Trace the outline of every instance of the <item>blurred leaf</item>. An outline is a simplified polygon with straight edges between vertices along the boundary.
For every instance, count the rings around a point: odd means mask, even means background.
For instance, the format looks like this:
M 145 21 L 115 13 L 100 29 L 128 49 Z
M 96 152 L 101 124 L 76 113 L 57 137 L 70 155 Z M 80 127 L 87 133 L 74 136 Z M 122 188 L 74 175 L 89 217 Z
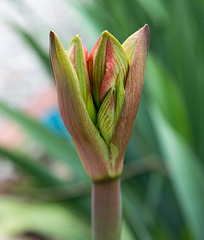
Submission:
M 146 101 L 147 95 L 145 91 L 143 91 L 142 96 L 140 102 L 140 104 L 136 118 L 135 123 L 133 130 L 132 135 L 130 142 L 128 146 L 131 146 L 131 142 L 132 142 L 132 146 L 133 152 L 136 152 L 136 145 L 138 149 L 138 150 L 141 155 L 142 158 L 149 155 L 152 155 L 152 153 L 157 154 L 159 154 L 159 148 L 157 140 L 154 131 L 154 127 L 152 124 L 147 107 L 147 99 Z M 145 86 L 147 81 L 149 81 L 146 77 L 145 82 Z M 146 89 L 145 87 L 144 90 Z
M 147 93 L 150 98 L 154 99 L 158 104 L 163 113 L 168 120 L 185 138 L 190 144 L 192 138 L 191 131 L 191 127 L 186 105 L 184 101 L 182 93 L 172 79 L 170 74 L 168 71 L 155 56 L 152 53 L 148 55 L 147 69 L 146 72 L 147 79 L 145 83 L 145 91 L 147 88 Z
M 9 158 L 12 162 L 18 166 L 24 171 L 28 173 L 32 176 L 39 182 L 41 186 L 55 186 L 64 184 L 65 183 L 53 175 L 55 174 L 50 172 L 50 170 L 45 166 L 41 164 L 37 161 L 33 159 L 32 158 L 16 152 L 2 148 L 1 146 L 0 149 L 0 155 L 5 156 L 3 157 Z
M 27 231 L 37 232 L 38 233 L 49 237 L 53 239 L 61 239 L 86 240 L 91 238 L 90 233 L 91 233 L 89 224 L 72 212 L 72 210 L 55 204 L 51 204 L 28 202 L 30 203 L 22 202 L 18 201 L 20 200 L 14 199 L 1 197 L 0 202 L 0 231 L 1 235 L 5 239 L 19 235 Z
M 129 226 L 125 220 L 123 220 L 122 229 L 122 234 L 121 239 L 124 240 L 135 240 L 134 235 L 131 230 Z
M 8 107 L 5 103 L 1 102 L 0 103 L 0 112 L 4 113 L 9 117 L 14 120 L 19 124 L 30 134 L 39 141 L 49 154 L 50 154 L 59 160 L 63 160 L 66 164 L 70 166 L 76 175 L 83 177 L 87 176 L 86 175 L 84 170 L 77 155 L 76 151 L 73 146 L 71 141 L 66 140 L 60 137 L 59 135 L 55 134 L 42 125 L 42 124 L 35 120 L 29 117 L 17 110 Z
M 146 195 L 146 200 L 147 202 L 151 202 L 152 207 L 154 210 L 154 214 L 158 208 L 160 201 L 162 193 L 163 184 L 164 180 L 164 177 L 158 174 L 159 173 L 151 173 L 148 184 L 148 187 Z
M 163 50 L 164 54 L 162 58 L 172 72 L 175 81 L 179 86 L 182 92 L 187 108 L 192 130 L 192 141 L 194 150 L 201 159 L 204 154 L 203 148 L 204 130 L 203 126 L 204 116 L 203 103 L 204 99 L 203 97 L 204 81 L 203 83 L 204 68 L 199 66 L 204 65 L 204 58 L 202 52 L 204 40 L 203 35 L 204 31 L 202 18 L 203 14 L 203 4 L 199 4 L 198 1 L 184 0 L 177 1 L 175 0 L 169 5 L 169 12 L 171 15 L 171 23 L 168 28 L 163 32 L 164 42 Z
M 178 198 L 180 205 L 189 228 L 195 240 L 204 240 L 204 230 L 203 226 L 204 218 L 204 173 L 203 169 L 198 160 L 191 149 L 183 139 L 167 122 L 159 110 L 159 108 L 153 105 L 151 112 L 152 117 L 153 121 L 158 138 L 160 142 L 162 153 L 164 157 L 172 183 Z
M 153 0 L 155 1 L 147 0 L 138 0 L 139 4 L 140 3 L 144 10 L 150 18 L 154 24 L 164 24 L 168 23 L 169 19 L 168 12 L 164 5 L 164 2 L 160 0 Z
M 112 33 L 119 41 L 124 41 L 127 36 L 138 29 L 135 29 L 136 25 L 135 18 L 130 14 L 130 10 L 135 13 L 136 9 L 138 12 L 138 4 L 135 4 L 135 1 L 129 0 L 123 1 L 125 0 L 116 0 L 110 1 L 98 0 L 86 2 L 82 1 L 72 1 L 71 2 L 83 15 L 87 19 L 91 21 L 91 25 L 95 25 L 91 28 L 94 28 L 95 32 L 99 31 L 98 35 L 99 37 L 100 32 L 106 29 Z M 132 4 L 128 4 L 127 2 L 128 1 Z M 139 28 L 139 26 L 136 27 Z
M 148 229 L 147 228 L 143 218 L 142 219 L 140 208 L 138 205 L 138 201 L 136 199 L 136 194 L 128 187 L 129 186 L 124 184 L 122 185 L 126 187 L 123 188 L 123 202 L 124 212 L 124 216 L 132 230 L 136 239 L 138 239 L 153 240 L 153 239 Z
M 43 49 L 35 38 L 26 30 L 16 23 L 11 22 L 10 24 L 14 31 L 20 35 L 24 40 L 31 48 L 36 54 L 39 58 L 44 66 L 47 72 L 51 75 L 51 71 L 49 61 L 49 57 L 47 52 Z M 50 79 L 52 79 L 51 77 Z
M 154 155 L 143 158 L 139 158 L 135 160 L 132 160 L 128 162 L 124 162 L 124 168 L 121 177 L 123 180 L 134 177 L 134 176 L 150 172 L 151 173 L 158 172 L 163 174 L 161 175 L 166 175 L 166 170 L 164 167 L 163 163 L 160 158 Z

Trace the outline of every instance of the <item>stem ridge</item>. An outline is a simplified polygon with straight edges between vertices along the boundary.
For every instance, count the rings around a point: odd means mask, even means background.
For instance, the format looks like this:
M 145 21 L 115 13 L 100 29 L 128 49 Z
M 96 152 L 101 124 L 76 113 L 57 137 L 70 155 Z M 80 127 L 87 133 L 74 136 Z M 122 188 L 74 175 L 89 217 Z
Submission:
M 120 179 L 118 178 L 116 179 L 111 179 L 104 181 L 93 181 L 92 188 L 92 240 L 121 240 L 121 221 L 122 217 L 121 210 L 121 198 Z

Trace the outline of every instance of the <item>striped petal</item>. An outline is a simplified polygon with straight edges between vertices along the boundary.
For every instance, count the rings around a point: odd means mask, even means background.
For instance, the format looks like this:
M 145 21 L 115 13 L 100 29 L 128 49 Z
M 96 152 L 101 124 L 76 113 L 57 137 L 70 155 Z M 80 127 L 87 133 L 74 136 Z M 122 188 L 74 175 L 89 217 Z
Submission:
M 127 38 L 123 44 L 122 45 L 123 48 L 128 58 L 129 62 L 130 64 L 133 56 L 133 55 L 136 45 L 137 42 L 140 36 L 142 31 L 143 31 L 143 28 L 140 29 Z
M 98 40 L 96 44 L 90 54 L 88 60 L 89 75 L 91 80 L 91 86 L 95 103 L 98 109 L 99 109 L 107 93 L 110 89 L 116 85 L 116 81 L 119 73 L 123 73 L 123 77 L 118 78 L 123 82 L 123 85 L 125 85 L 128 68 L 128 60 L 126 55 L 122 47 L 118 41 L 108 32 L 104 31 Z
M 111 88 L 108 92 L 99 110 L 98 115 L 98 126 L 101 134 L 107 145 L 108 145 L 113 133 L 114 127 L 114 120 L 115 104 L 113 92 L 113 88 Z
M 58 98 L 59 111 L 63 121 L 66 127 L 71 135 L 85 169 L 90 177 L 95 180 L 103 179 L 112 176 L 109 159 L 109 150 L 106 144 L 100 135 L 98 130 L 93 123 L 90 118 L 83 99 L 79 81 L 75 68 L 69 57 L 67 53 L 62 46 L 60 41 L 54 32 L 50 32 L 50 61 L 53 74 L 55 80 Z
M 95 104 L 96 104 L 100 117 L 98 117 L 98 123 L 101 134 L 107 144 L 108 144 L 112 135 L 114 129 L 117 123 L 123 103 L 124 97 L 124 90 L 129 66 L 127 57 L 121 45 L 111 34 L 106 31 L 104 31 L 98 40 L 95 46 L 91 52 L 89 56 L 88 62 L 89 70 L 89 75 L 91 79 L 91 86 Z M 110 99 L 109 93 L 111 89 L 112 94 Z M 111 126 L 110 128 L 110 119 L 112 119 Z M 107 116 L 111 113 L 110 117 L 108 119 Z M 107 114 L 105 114 L 105 110 L 107 110 Z M 112 104 L 108 107 L 107 104 Z M 109 99 L 109 101 L 106 100 Z
M 87 110 L 91 119 L 94 124 L 96 124 L 96 110 L 93 101 L 90 86 L 88 73 L 87 64 L 87 58 L 88 52 L 83 46 L 80 38 L 79 35 L 78 35 L 73 38 L 73 39 L 70 44 L 67 51 L 69 57 L 73 65 L 79 80 L 80 86 L 81 91 L 83 99 L 87 108 Z
M 124 50 L 127 54 L 130 61 L 130 66 L 127 78 L 127 82 L 125 88 L 125 95 L 123 104 L 117 124 L 111 140 L 110 139 L 110 144 L 113 150 L 112 152 L 110 148 L 110 155 L 111 161 L 115 163 L 114 172 L 118 173 L 122 172 L 124 154 L 128 144 L 133 129 L 134 123 L 138 108 L 140 100 L 143 84 L 145 71 L 146 61 L 149 43 L 149 37 L 150 33 L 148 25 L 146 25 L 134 36 L 139 36 L 135 38 L 136 44 L 133 44 L 132 38 L 126 40 L 123 46 Z M 116 156 L 116 150 L 118 150 L 118 154 Z

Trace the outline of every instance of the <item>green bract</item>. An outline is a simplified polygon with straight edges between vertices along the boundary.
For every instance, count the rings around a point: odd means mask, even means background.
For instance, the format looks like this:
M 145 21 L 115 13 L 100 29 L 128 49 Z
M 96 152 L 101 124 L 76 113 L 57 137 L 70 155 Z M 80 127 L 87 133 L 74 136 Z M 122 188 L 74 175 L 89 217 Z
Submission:
M 103 32 L 88 57 L 88 52 L 83 46 L 79 36 L 74 37 L 69 46 L 67 52 L 63 47 L 60 41 L 54 32 L 50 32 L 50 62 L 57 89 L 58 101 L 59 109 L 62 119 L 72 138 L 85 169 L 90 177 L 95 180 L 99 180 L 117 177 L 122 171 L 124 154 L 131 135 L 140 99 L 143 84 L 147 53 L 149 42 L 149 27 L 146 25 L 131 36 L 121 45 L 111 34 L 106 31 Z

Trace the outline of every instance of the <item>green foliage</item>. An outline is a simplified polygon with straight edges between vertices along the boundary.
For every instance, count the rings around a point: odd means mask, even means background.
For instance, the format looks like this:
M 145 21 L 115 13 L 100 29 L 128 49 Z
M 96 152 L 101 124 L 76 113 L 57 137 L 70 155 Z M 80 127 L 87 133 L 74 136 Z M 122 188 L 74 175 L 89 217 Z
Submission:
M 8 158 L 14 162 L 14 163 L 36 179 L 38 180 L 41 186 L 50 186 L 61 185 L 64 183 L 58 179 L 44 166 L 31 158 L 22 154 L 9 150 L 5 149 L 0 147 L 0 152 L 1 156 Z
M 204 184 L 203 182 L 204 170 L 195 155 L 179 134 L 174 130 L 170 127 L 156 107 L 152 106 L 152 116 L 155 126 L 156 131 L 160 142 L 162 152 L 164 156 L 170 177 L 182 210 L 187 222 L 189 229 L 191 229 L 193 237 L 196 239 L 202 240 L 204 235 L 203 223 L 204 221 L 204 195 L 202 194 L 204 191 Z
M 69 210 L 63 207 L 58 204 L 32 203 L 28 203 L 22 202 L 16 199 L 2 198 L 0 200 L 0 214 L 4 216 L 4 220 L 0 227 L 0 231 L 3 236 L 14 236 L 19 235 L 23 232 L 30 230 L 34 231 L 41 234 L 43 236 L 47 236 L 51 238 L 54 236 L 60 239 L 66 239 L 85 240 L 90 239 L 90 225 L 78 217 L 74 213 L 71 209 Z M 78 231 L 75 230 L 77 226 Z
M 5 114 L 9 117 L 16 121 L 22 127 L 31 135 L 36 139 L 37 139 L 47 152 L 53 156 L 53 157 L 63 161 L 67 164 L 72 168 L 76 175 L 81 176 L 85 176 L 85 173 L 78 158 L 76 151 L 73 146 L 71 142 L 63 138 L 49 130 L 42 124 L 36 120 L 29 117 L 19 111 L 16 110 L 8 107 L 5 103 L 1 102 L 0 103 L 0 112 Z

